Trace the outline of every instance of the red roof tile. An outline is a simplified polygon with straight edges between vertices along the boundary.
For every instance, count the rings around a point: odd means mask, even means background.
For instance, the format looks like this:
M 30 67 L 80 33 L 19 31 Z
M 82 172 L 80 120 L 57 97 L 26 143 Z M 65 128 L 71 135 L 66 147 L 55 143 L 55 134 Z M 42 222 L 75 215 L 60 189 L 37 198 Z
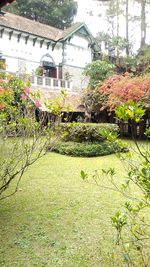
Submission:
M 53 91 L 39 89 L 38 91 L 40 94 L 40 99 L 42 106 L 39 108 L 43 111 L 48 111 L 47 107 L 46 106 L 46 102 L 48 105 L 49 101 L 58 101 L 58 96 L 60 100 L 61 98 L 61 103 L 63 106 L 65 111 L 69 108 L 70 108 L 70 112 L 84 112 L 84 107 L 81 102 L 81 96 L 77 93 L 72 93 L 74 92 L 67 93 L 67 97 L 66 95 L 65 100 L 62 99 L 62 97 L 61 93 L 57 93 Z M 35 91 L 37 90 L 32 88 L 31 91 L 33 92 L 37 92 Z M 33 98 L 32 100 L 34 101 Z

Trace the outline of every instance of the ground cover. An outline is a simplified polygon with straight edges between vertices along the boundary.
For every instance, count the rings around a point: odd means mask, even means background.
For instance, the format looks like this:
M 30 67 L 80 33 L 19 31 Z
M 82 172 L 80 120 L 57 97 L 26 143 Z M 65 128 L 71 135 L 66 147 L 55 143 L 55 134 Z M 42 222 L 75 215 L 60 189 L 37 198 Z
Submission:
M 44 266 L 53 267 L 108 267 L 112 266 L 119 267 L 125 266 L 122 260 L 121 252 L 115 248 L 116 233 L 112 227 L 110 217 L 124 203 L 124 197 L 117 192 L 104 188 L 98 187 L 91 181 L 87 183 L 80 178 L 80 170 L 83 169 L 92 174 L 95 170 L 115 166 L 118 174 L 117 179 L 119 183 L 123 183 L 124 169 L 119 160 L 113 155 L 94 158 L 77 158 L 65 156 L 53 153 L 49 153 L 33 165 L 25 174 L 20 184 L 18 193 L 12 197 L 1 201 L 0 210 L 0 238 L 1 242 L 0 251 L 0 266 L 7 267 L 29 267 L 36 266 L 40 267 Z M 111 186 L 106 178 L 100 177 L 101 182 L 104 187 Z

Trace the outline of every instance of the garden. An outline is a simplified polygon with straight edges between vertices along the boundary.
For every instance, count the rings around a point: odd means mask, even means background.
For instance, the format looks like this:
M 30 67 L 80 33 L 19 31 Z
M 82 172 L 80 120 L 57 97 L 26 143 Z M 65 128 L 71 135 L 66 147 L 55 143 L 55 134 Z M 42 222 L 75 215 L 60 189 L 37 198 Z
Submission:
M 1 201 L 0 216 L 1 247 L 0 266 L 7 266 L 15 267 L 26 266 L 65 266 L 88 267 L 92 266 L 96 267 L 103 266 L 127 266 L 125 259 L 126 255 L 122 256 L 122 251 L 116 243 L 117 236 L 116 231 L 111 222 L 111 218 L 117 210 L 124 210 L 123 206 L 126 199 L 122 194 L 109 188 L 112 187 L 111 181 L 102 175 L 99 181 L 103 186 L 102 188 L 96 185 L 93 179 L 86 183 L 80 176 L 80 170 L 86 170 L 90 176 L 97 170 L 106 169 L 116 165 L 117 176 L 115 180 L 119 185 L 124 183 L 124 176 L 125 172 L 124 167 L 116 156 L 112 155 L 93 158 L 72 157 L 49 152 L 45 157 L 42 158 L 28 169 L 20 183 L 17 194 L 12 197 Z M 139 144 L 146 147 L 145 141 Z M 144 215 L 148 214 L 145 210 Z
M 105 10 L 104 28 L 103 23 L 99 23 L 103 31 L 98 33 L 98 22 L 94 27 L 97 32 L 97 36 L 88 35 L 88 29 L 85 25 L 79 29 L 76 36 L 74 31 L 61 42 L 54 41 L 45 38 L 32 38 L 34 31 L 27 35 L 27 32 L 17 34 L 12 22 L 12 29 L 8 34 L 9 41 L 17 37 L 17 44 L 23 44 L 21 37 L 25 42 L 25 52 L 9 48 L 14 54 L 10 58 L 15 59 L 15 51 L 21 53 L 16 58 L 20 67 L 18 74 L 11 75 L 8 71 L 9 67 L 6 53 L 0 52 L 0 238 L 1 242 L 0 251 L 0 267 L 140 267 L 150 267 L 150 126 L 150 47 L 148 37 L 149 16 L 148 12 L 149 4 L 147 0 L 122 1 L 99 0 L 94 1 L 101 13 L 95 13 L 89 0 L 84 9 L 92 22 L 97 15 L 101 21 Z M 63 72 L 63 66 L 69 60 L 70 64 L 75 64 L 74 59 L 68 58 L 67 47 L 74 46 L 74 36 L 79 38 L 88 39 L 88 47 L 77 46 L 76 52 L 82 50 L 81 64 L 86 50 L 92 54 L 91 62 L 84 66 L 83 79 L 88 80 L 88 84 L 84 90 L 76 92 L 80 95 L 80 102 L 78 107 L 82 107 L 77 116 L 68 104 L 66 106 L 67 91 L 63 89 L 59 92 L 55 99 L 44 99 L 39 90 L 33 90 L 26 69 L 26 58 L 29 53 L 32 61 L 32 50 L 26 51 L 31 37 L 33 44 L 36 49 L 39 40 L 40 50 L 46 44 L 47 52 L 59 54 L 56 45 L 62 46 L 62 60 L 58 66 L 59 78 L 69 79 Z M 1 1 L 0 8 L 9 3 L 14 2 L 13 5 L 5 7 L 4 11 L 0 10 L 2 20 L 1 39 L 8 30 L 5 18 L 5 9 L 30 19 L 56 27 L 60 29 L 59 34 L 70 32 L 66 29 L 71 26 L 81 0 L 61 1 L 17 1 Z M 40 60 L 38 69 L 31 71 L 40 77 L 46 73 Z M 74 77 L 67 72 L 70 80 Z M 135 47 L 139 41 L 139 50 Z M 28 28 L 24 22 L 23 29 Z M 124 31 L 124 37 L 119 34 Z M 135 29 L 139 29 L 138 36 Z M 125 25 L 124 30 L 121 24 Z
M 134 74 L 130 72 L 119 73 L 113 64 L 104 60 L 97 60 L 87 65 L 84 72 L 89 79 L 89 85 L 83 93 L 81 101 L 85 108 L 85 120 L 79 122 L 66 120 L 62 122 L 64 113 L 70 112 L 70 107 L 64 106 L 67 92 L 62 90 L 56 99 L 44 101 L 38 91 L 32 91 L 28 77 L 21 78 L 2 72 L 0 80 L 0 214 L 0 231 L 1 237 L 0 260 L 0 266 L 7 267 L 37 266 L 86 267 L 112 266 L 125 267 L 146 267 L 150 266 L 150 259 L 149 255 L 150 247 L 150 155 L 149 142 L 150 132 L 149 123 L 150 75 L 149 70 Z M 91 123 L 92 112 L 113 114 L 113 123 L 103 122 Z M 131 129 L 130 139 L 121 139 L 119 135 L 121 131 L 121 125 L 125 121 Z M 41 111 L 45 105 L 47 112 Z
M 60 123 L 63 106 L 61 100 L 66 97 L 63 91 L 61 99 L 57 99 L 57 103 L 51 101 L 47 106 L 57 119 L 45 125 L 45 114 L 41 113 L 37 120 L 36 112 L 42 105 L 39 92 L 33 93 L 27 80 L 23 81 L 16 77 L 9 75 L 3 75 L 0 81 L 0 93 L 1 149 L 0 159 L 1 171 L 0 197 L 1 201 L 0 210 L 1 253 L 0 262 L 1 266 L 11 267 L 22 266 L 82 266 L 119 266 L 149 266 L 149 249 L 150 231 L 149 210 L 150 204 L 149 200 L 150 186 L 149 143 L 148 139 L 150 135 L 149 128 L 144 132 L 147 140 L 137 141 L 134 133 L 135 125 L 142 121 L 146 111 L 148 101 L 149 75 L 137 78 L 130 78 L 126 80 L 126 76 L 113 76 L 105 80 L 98 90 L 103 93 L 104 107 L 115 110 L 116 117 L 120 120 L 129 120 L 133 129 L 133 140 L 119 140 L 119 128 L 117 124 L 100 123 L 96 124 L 73 122 Z M 125 98 L 120 95 L 120 101 L 117 106 L 118 95 L 115 90 L 111 91 L 111 87 L 118 88 L 126 88 Z M 137 94 L 130 97 L 133 84 L 139 90 Z M 115 97 L 111 98 L 114 92 Z

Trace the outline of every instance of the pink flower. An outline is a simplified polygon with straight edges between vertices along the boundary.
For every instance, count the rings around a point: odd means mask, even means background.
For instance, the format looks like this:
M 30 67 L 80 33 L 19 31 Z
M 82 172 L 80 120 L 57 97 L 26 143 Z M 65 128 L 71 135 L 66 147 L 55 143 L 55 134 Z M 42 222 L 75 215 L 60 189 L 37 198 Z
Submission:
M 21 96 L 22 100 L 26 100 L 27 98 L 27 96 L 23 93 L 19 96 Z
M 38 108 L 42 106 L 41 103 L 39 99 L 38 98 L 35 102 L 35 106 Z
M 29 94 L 30 94 L 30 88 L 26 87 L 25 89 L 24 87 L 24 93 Z

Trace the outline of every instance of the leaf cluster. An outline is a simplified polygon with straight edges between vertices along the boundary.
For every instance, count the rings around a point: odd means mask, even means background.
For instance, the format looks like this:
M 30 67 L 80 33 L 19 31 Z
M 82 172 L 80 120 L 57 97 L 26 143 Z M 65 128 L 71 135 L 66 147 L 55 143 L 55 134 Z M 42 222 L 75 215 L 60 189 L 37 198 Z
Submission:
M 62 136 L 63 140 L 67 141 L 82 142 L 87 142 L 85 141 L 91 142 L 95 142 L 102 141 L 106 139 L 106 137 L 102 135 L 103 130 L 104 131 L 108 131 L 113 133 L 117 133 L 119 130 L 119 129 L 118 125 L 114 124 L 100 123 L 62 123 L 59 125 L 58 132 L 59 130 L 62 134 Z
M 114 70 L 114 65 L 105 61 L 97 60 L 93 62 L 86 65 L 84 72 L 85 76 L 89 77 L 90 81 L 89 82 L 89 86 L 93 88 L 95 88 L 97 84 L 98 84 L 103 81 L 108 77 L 112 75 Z

